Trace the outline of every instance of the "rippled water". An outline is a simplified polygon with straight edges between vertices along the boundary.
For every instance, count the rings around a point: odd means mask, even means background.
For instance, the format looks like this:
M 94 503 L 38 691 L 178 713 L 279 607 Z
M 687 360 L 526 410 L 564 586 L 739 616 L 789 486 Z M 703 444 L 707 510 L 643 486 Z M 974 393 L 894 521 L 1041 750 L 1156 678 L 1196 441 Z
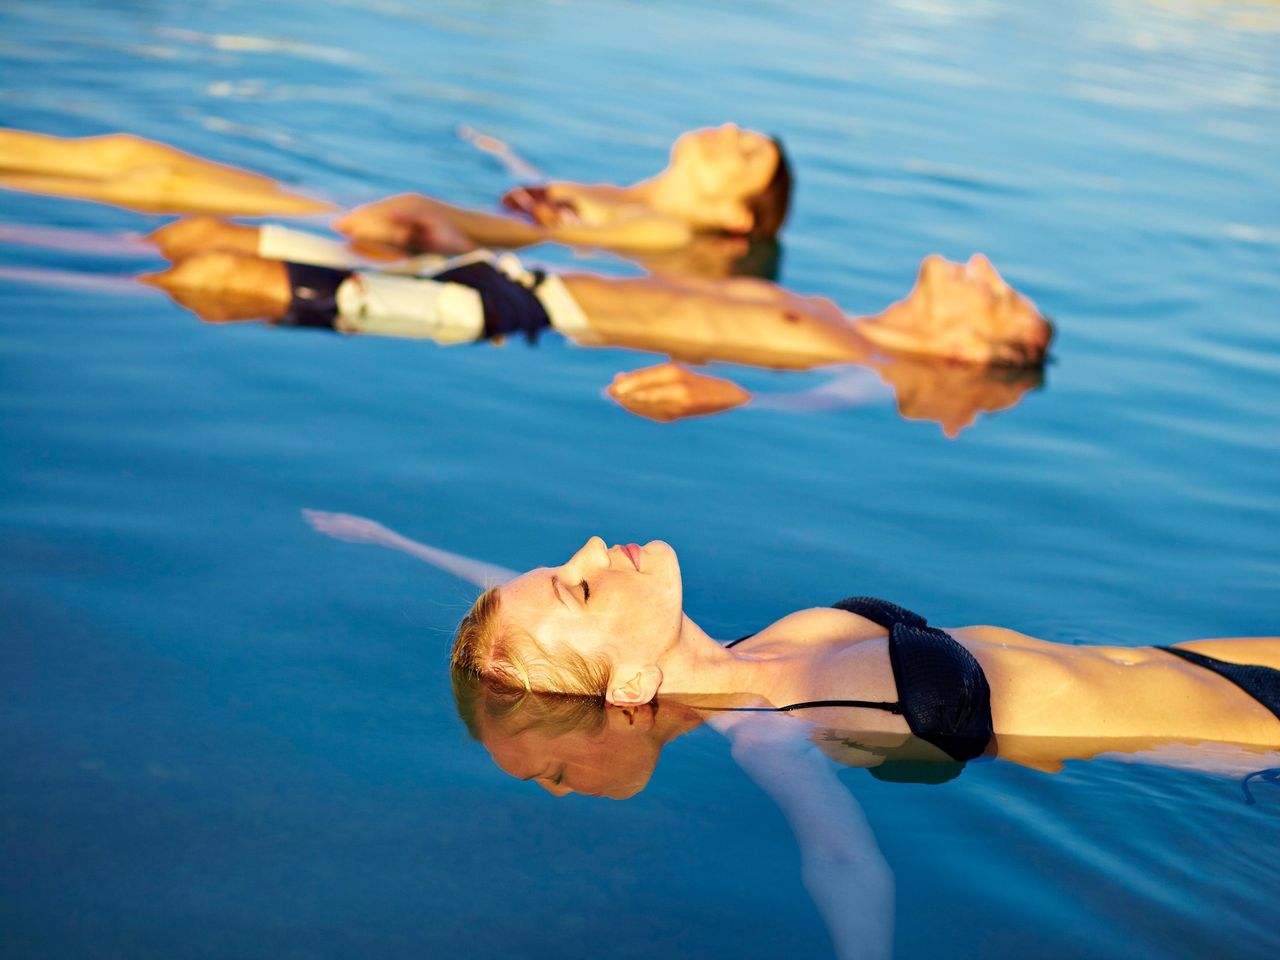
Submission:
M 0 193 L 0 618 L 0 859 L 0 951 L 9 956 L 823 956 L 831 952 L 785 823 L 705 728 L 669 747 L 648 790 L 627 803 L 552 798 L 499 772 L 454 718 L 443 664 L 449 631 L 471 596 L 467 587 L 402 557 L 321 539 L 298 519 L 303 506 L 365 514 L 432 544 L 519 568 L 559 557 L 593 531 L 618 541 L 664 536 L 682 552 L 688 610 L 715 635 L 738 636 L 790 610 L 856 592 L 885 594 L 944 623 L 994 622 L 1058 640 L 1134 644 L 1277 632 L 1280 498 L 1280 172 L 1280 18 L 1275 7 L 1119 0 L 1031 10 L 1017 3 L 896 2 L 838 13 L 827 4 L 413 3 L 407 1 L 6 4 L 0 8 L 0 122 L 64 135 L 128 130 L 261 171 L 347 204 L 410 188 L 485 204 L 509 183 L 502 169 L 454 135 L 460 122 L 504 138 L 555 177 L 624 180 L 652 173 L 680 130 L 730 118 L 783 136 L 801 181 L 782 263 L 782 282 L 868 312 L 903 294 L 923 253 L 986 253 L 1059 324 L 1046 387 L 948 441 L 934 423 L 901 420 L 887 396 L 854 408 L 798 414 L 763 405 L 663 426 L 629 416 L 600 394 L 614 373 L 652 362 L 640 353 L 543 344 L 450 349 L 247 326 L 207 327 L 165 299 L 120 280 L 156 262 L 118 239 L 157 221 L 80 202 Z M 939 787 L 899 785 L 846 771 L 897 876 L 899 956 L 1273 956 L 1278 944 L 1280 790 L 1262 785 L 1250 807 L 1231 780 L 1095 761 L 1052 775 L 992 762 Z M 758 393 L 804 391 L 831 376 L 723 369 Z M 29 243 L 32 226 L 76 230 L 72 246 Z

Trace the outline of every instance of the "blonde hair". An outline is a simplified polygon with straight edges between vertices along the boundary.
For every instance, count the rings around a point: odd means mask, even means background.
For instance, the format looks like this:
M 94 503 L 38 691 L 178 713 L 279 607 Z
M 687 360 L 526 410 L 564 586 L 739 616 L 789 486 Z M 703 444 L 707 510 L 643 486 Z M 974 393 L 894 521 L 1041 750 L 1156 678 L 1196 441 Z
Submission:
M 605 657 L 590 658 L 563 647 L 554 656 L 529 633 L 502 617 L 499 588 L 493 587 L 481 594 L 460 622 L 451 652 L 451 665 L 455 674 L 462 672 L 483 679 L 495 688 L 530 693 L 547 693 L 603 700 L 606 694 L 611 665 Z
M 486 742 L 486 738 L 514 736 L 528 729 L 537 728 L 553 738 L 577 731 L 593 736 L 604 727 L 606 706 L 603 698 L 529 692 L 500 685 L 490 678 L 456 667 L 452 672 L 452 690 L 457 711 L 471 736 L 478 741 Z

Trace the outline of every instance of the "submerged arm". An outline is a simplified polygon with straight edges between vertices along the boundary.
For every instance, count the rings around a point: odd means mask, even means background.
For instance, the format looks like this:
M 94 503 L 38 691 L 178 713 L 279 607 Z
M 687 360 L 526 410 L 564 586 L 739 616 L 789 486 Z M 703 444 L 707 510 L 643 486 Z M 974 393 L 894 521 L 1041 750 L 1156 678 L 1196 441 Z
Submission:
M 806 726 L 786 716 L 754 714 L 725 714 L 711 723 L 730 738 L 734 758 L 757 785 L 777 803 L 791 827 L 800 848 L 804 883 L 825 921 L 839 960 L 891 958 L 894 920 L 894 878 L 857 800 L 839 781 L 826 758 L 803 735 Z
M 514 578 L 517 574 L 511 570 L 414 541 L 372 520 L 348 514 L 332 513 L 307 509 L 303 511 L 304 520 L 319 532 L 346 542 L 375 544 L 399 551 L 424 561 L 441 570 L 482 588 L 498 585 Z

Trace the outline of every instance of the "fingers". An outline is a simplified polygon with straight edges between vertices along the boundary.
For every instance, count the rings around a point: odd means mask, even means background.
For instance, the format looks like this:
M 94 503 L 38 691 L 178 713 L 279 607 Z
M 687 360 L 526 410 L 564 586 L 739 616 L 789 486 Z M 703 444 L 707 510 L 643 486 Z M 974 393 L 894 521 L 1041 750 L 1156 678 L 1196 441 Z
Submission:
M 638 393 L 651 388 L 678 382 L 689 371 L 675 363 L 669 361 L 648 368 L 617 374 L 608 388 L 610 395 L 618 398 Z
M 653 367 L 618 375 L 607 389 L 607 393 L 629 411 L 660 422 L 667 422 L 684 417 L 710 414 L 733 408 L 749 401 L 751 394 L 730 381 L 694 372 L 669 362 Z

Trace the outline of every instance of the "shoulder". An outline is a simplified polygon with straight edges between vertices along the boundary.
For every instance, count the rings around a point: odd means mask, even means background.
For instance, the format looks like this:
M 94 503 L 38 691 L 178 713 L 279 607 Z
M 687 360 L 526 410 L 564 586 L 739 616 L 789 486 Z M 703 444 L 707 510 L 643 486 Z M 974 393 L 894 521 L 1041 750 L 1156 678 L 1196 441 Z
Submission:
M 820 607 L 800 610 L 779 619 L 734 648 L 744 650 L 783 645 L 811 647 L 853 643 L 886 636 L 888 631 L 872 621 L 849 612 L 828 607 Z

